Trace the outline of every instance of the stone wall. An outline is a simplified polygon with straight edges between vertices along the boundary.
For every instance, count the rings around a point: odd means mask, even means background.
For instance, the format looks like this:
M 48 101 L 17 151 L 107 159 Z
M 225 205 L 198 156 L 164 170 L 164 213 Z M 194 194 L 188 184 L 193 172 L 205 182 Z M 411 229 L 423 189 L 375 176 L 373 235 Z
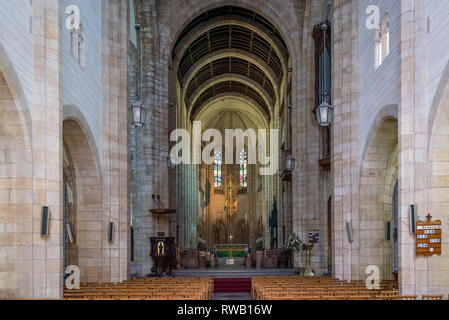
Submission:
M 102 66 L 101 62 L 102 54 L 101 34 L 102 30 L 102 5 L 101 1 L 91 1 L 91 2 L 80 0 L 75 1 L 69 0 L 63 0 L 60 4 L 60 14 L 63 24 L 61 30 L 61 74 L 62 94 L 61 98 L 63 106 L 76 106 L 80 111 L 86 120 L 89 129 L 92 133 L 96 149 L 101 151 L 102 145 L 101 127 L 102 115 L 101 101 L 102 85 L 101 79 Z M 66 8 L 71 5 L 77 5 L 80 10 L 80 22 L 82 26 L 82 31 L 84 39 L 84 45 L 85 65 L 83 66 L 72 56 L 71 47 L 72 40 L 71 31 L 65 27 Z M 71 116 L 66 108 L 64 108 L 64 119 Z
M 54 0 L 0 2 L 1 29 L 0 38 L 0 110 L 2 126 L 0 149 L 1 212 L 0 243 L 1 249 L 0 296 L 11 298 L 61 298 L 63 288 L 63 231 L 62 192 L 63 178 L 62 170 L 63 138 L 73 158 L 78 194 L 76 229 L 79 263 L 84 281 L 120 281 L 129 278 L 128 128 L 128 106 L 128 3 L 107 1 L 91 3 L 78 2 L 84 15 L 86 51 L 86 63 L 84 70 L 74 63 L 70 50 L 69 33 L 65 26 L 65 2 Z M 41 214 L 43 205 L 50 208 L 50 222 L 49 237 L 40 237 Z M 109 221 L 115 224 L 114 244 L 109 244 L 107 238 Z
M 180 1 L 134 0 L 135 21 L 142 26 L 141 31 L 130 36 L 130 1 L 22 0 L 13 2 L 2 0 L 0 6 L 0 297 L 57 298 L 62 296 L 63 274 L 62 156 L 64 140 L 73 161 L 79 198 L 77 215 L 78 257 L 83 279 L 90 281 L 120 281 L 128 278 L 130 273 L 145 275 L 151 272 L 148 238 L 154 235 L 154 221 L 147 210 L 160 206 L 151 196 L 160 196 L 163 207 L 175 207 L 178 201 L 179 219 L 171 225 L 172 236 L 179 235 L 188 246 L 194 246 L 198 230 L 191 222 L 198 218 L 198 169 L 186 166 L 170 172 L 167 167 L 170 128 L 190 128 L 184 102 L 180 102 L 182 89 L 176 81 L 172 53 L 174 42 L 191 20 L 210 9 L 225 5 L 241 6 L 262 15 L 277 27 L 288 48 L 291 90 L 286 92 L 287 83 L 281 84 L 279 103 L 273 107 L 275 116 L 270 124 L 272 128 L 279 126 L 282 111 L 288 120 L 291 105 L 292 134 L 287 139 L 296 163 L 291 183 L 280 183 L 279 178 L 264 178 L 262 190 L 248 206 L 258 212 L 270 213 L 274 195 L 282 195 L 280 223 L 306 242 L 310 231 L 319 231 L 322 239 L 312 252 L 312 266 L 319 275 L 328 272 L 328 242 L 332 243 L 332 276 L 348 280 L 365 279 L 365 265 L 374 264 L 381 266 L 382 278 L 390 278 L 392 245 L 384 239 L 384 222 L 391 220 L 392 192 L 397 178 L 399 182 L 399 250 L 400 288 L 403 294 L 444 293 L 448 287 L 448 239 L 443 231 L 443 253 L 441 257 L 415 257 L 415 237 L 409 233 L 409 205 L 417 203 L 419 220 L 430 213 L 447 227 L 448 152 L 447 146 L 449 91 L 448 8 L 444 0 L 426 0 L 376 1 L 382 18 L 388 11 L 390 22 L 390 53 L 377 70 L 374 64 L 376 31 L 365 28 L 367 0 L 334 0 L 328 17 L 332 27 L 332 103 L 336 110 L 332 127 L 332 164 L 330 172 L 323 171 L 318 164 L 321 155 L 320 132 L 312 112 L 315 106 L 315 52 L 312 28 L 327 18 L 327 1 L 248 1 L 244 0 Z M 84 68 L 73 59 L 70 50 L 70 33 L 65 27 L 65 6 L 74 3 L 80 6 L 86 46 L 86 64 Z M 141 100 L 149 110 L 144 129 L 129 129 L 128 106 L 131 101 Z M 51 210 L 50 237 L 41 239 L 39 227 L 43 205 Z M 130 263 L 130 196 L 135 232 L 134 263 Z M 332 194 L 332 235 L 327 239 L 327 202 Z M 265 244 L 269 241 L 268 214 L 262 217 Z M 110 221 L 115 225 L 114 243 L 108 243 L 107 234 Z M 349 243 L 346 232 L 346 223 L 353 223 L 354 241 Z M 255 233 L 260 227 L 257 217 L 251 221 L 250 231 Z M 304 266 L 304 253 L 295 256 L 295 266 Z M 177 179 L 189 184 L 177 186 Z M 133 140 L 130 148 L 129 134 Z
M 9 1 L 0 1 L 0 31 L 1 45 L 11 64 L 17 74 L 18 82 L 28 104 L 31 105 L 32 101 L 33 79 L 34 70 L 33 69 L 33 34 L 32 29 L 34 12 L 30 1 L 25 0 Z

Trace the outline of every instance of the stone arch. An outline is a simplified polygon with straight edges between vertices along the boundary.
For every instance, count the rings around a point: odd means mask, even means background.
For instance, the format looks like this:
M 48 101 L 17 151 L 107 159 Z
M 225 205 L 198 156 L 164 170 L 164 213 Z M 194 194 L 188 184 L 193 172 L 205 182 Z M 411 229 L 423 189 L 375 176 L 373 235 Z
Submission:
M 360 183 L 360 215 L 359 219 L 360 237 L 360 275 L 364 274 L 366 266 L 371 265 L 379 266 L 382 279 L 391 279 L 392 275 L 392 240 L 386 240 L 386 222 L 392 222 L 392 203 L 394 186 L 398 178 L 398 165 L 397 161 L 398 145 L 398 123 L 396 118 L 388 117 L 383 119 L 369 142 L 365 152 L 361 168 Z
M 204 102 L 197 112 L 191 116 L 195 119 L 201 119 L 205 113 L 211 112 L 210 107 L 215 103 L 220 100 L 227 100 L 227 99 L 245 103 L 251 107 L 251 114 L 255 115 L 253 121 L 261 124 L 257 127 L 268 129 L 269 127 L 269 119 L 267 119 L 264 111 L 257 102 L 248 97 L 241 94 L 233 93 L 225 93 L 216 96 Z M 248 110 L 240 110 L 243 111 L 248 112 Z
M 441 113 L 444 113 L 444 108 L 439 106 L 446 105 L 449 100 L 449 62 L 448 62 L 441 76 L 440 81 L 436 89 L 435 93 L 429 113 L 428 120 L 428 129 L 429 127 L 428 135 L 428 139 L 429 151 L 431 144 L 431 139 L 433 136 L 435 122 L 437 119 L 437 114 L 440 116 Z M 435 125 L 438 126 L 438 123 Z
M 246 28 L 259 34 L 265 40 L 272 45 L 275 51 L 281 58 L 281 62 L 283 66 L 284 73 L 286 72 L 287 66 L 285 65 L 289 62 L 284 60 L 285 59 L 284 55 L 281 50 L 282 45 L 272 38 L 268 36 L 269 30 L 261 26 L 255 26 L 249 21 L 240 17 L 234 17 L 230 19 L 224 19 L 223 17 L 219 17 L 206 22 L 197 26 L 194 31 L 186 35 L 185 39 L 182 39 L 180 44 L 176 47 L 176 51 L 183 52 L 191 45 L 193 41 L 203 33 L 211 30 L 216 27 L 229 24 L 238 25 Z M 177 55 L 173 61 L 173 65 L 175 70 L 178 68 L 182 55 Z
M 190 22 L 211 9 L 227 6 L 234 6 L 250 10 L 269 21 L 279 32 L 272 35 L 285 43 L 287 54 L 282 55 L 284 66 L 289 70 L 283 70 L 282 78 L 276 77 L 270 73 L 272 69 L 260 63 L 253 63 L 262 70 L 275 88 L 276 98 L 268 123 L 268 128 L 277 128 L 279 120 L 277 118 L 282 103 L 285 111 L 287 101 L 297 109 L 306 110 L 306 104 L 300 103 L 302 91 L 297 88 L 300 80 L 299 63 L 292 69 L 287 68 L 292 66 L 290 60 L 301 60 L 301 43 L 292 39 L 297 35 L 296 30 L 302 30 L 303 24 L 303 14 L 291 14 L 291 25 L 289 24 L 290 8 L 282 3 L 268 3 L 257 0 L 251 3 L 240 1 L 223 1 L 193 1 L 189 3 L 178 3 L 173 6 L 173 16 L 169 15 L 158 21 L 151 21 L 152 26 L 157 27 L 161 25 L 171 25 L 169 19 L 173 20 L 173 27 L 170 33 L 170 39 L 162 39 L 159 51 L 168 62 L 166 69 L 168 77 L 161 76 L 164 83 L 168 83 L 168 99 L 171 104 L 176 104 L 176 108 L 173 108 L 173 116 L 169 117 L 169 127 L 182 127 L 189 130 L 191 117 L 186 107 L 185 94 L 193 77 L 198 70 L 198 61 L 202 64 L 206 63 L 210 57 L 206 57 L 203 61 L 195 60 L 197 64 L 192 62 L 193 67 L 184 73 L 182 82 L 179 78 L 176 59 L 184 54 L 179 52 L 173 57 L 174 46 Z M 182 212 L 182 220 L 196 215 L 197 199 L 191 190 L 197 190 L 199 173 L 194 168 L 178 167 L 176 172 L 177 178 L 172 177 L 168 185 L 175 185 L 178 191 L 172 201 L 178 204 L 178 212 Z M 268 214 L 271 209 L 274 196 L 278 191 L 275 185 L 275 178 L 269 177 L 260 180 L 260 194 L 267 194 L 267 203 L 263 206 L 254 206 L 255 210 Z M 181 246 L 185 243 L 184 247 L 192 246 L 189 234 L 196 234 L 195 228 L 190 226 L 184 230 L 181 226 L 179 235 Z M 235 52 L 231 53 L 223 51 L 219 53 L 225 57 L 241 55 L 243 60 L 247 60 L 252 57 L 245 52 Z M 302 6 L 307 7 L 302 3 L 293 4 L 295 11 L 299 10 Z M 289 81 L 293 89 L 291 93 L 287 93 Z M 188 177 L 189 184 L 178 183 Z M 190 198 L 188 206 L 184 204 L 186 198 Z M 204 29 L 199 28 L 194 30 L 203 33 Z M 312 10 L 304 8 L 304 13 Z M 214 52 L 214 59 L 217 58 L 217 52 Z M 290 94 L 291 100 L 286 98 Z M 292 146 L 292 150 L 296 147 Z
M 387 105 L 382 108 L 381 109 L 376 116 L 365 139 L 364 147 L 362 155 L 362 160 L 369 146 L 369 144 L 372 140 L 385 120 L 390 118 L 394 119 L 398 119 L 398 105 L 394 104 L 390 104 L 392 105 Z
M 264 89 L 254 81 L 250 80 L 238 75 L 230 74 L 220 76 L 216 77 L 205 83 L 199 88 L 193 94 L 188 106 L 188 118 L 193 111 L 194 114 L 196 110 L 193 110 L 193 107 L 201 95 L 208 89 L 218 83 L 233 81 L 241 83 L 251 88 L 258 93 L 265 103 L 269 110 L 264 110 L 265 115 L 271 118 L 273 114 L 273 103 L 269 97 Z M 262 104 L 260 109 L 264 109 Z
M 173 16 L 173 21 L 177 22 L 173 26 L 173 39 L 176 41 L 183 31 L 193 19 L 210 10 L 216 8 L 223 6 L 233 6 L 240 7 L 251 10 L 269 20 L 277 29 L 284 40 L 288 50 L 291 55 L 295 56 L 300 49 L 296 45 L 295 39 L 292 38 L 289 26 L 289 20 L 292 26 L 301 25 L 294 14 L 292 14 L 285 20 L 280 14 L 281 11 L 288 15 L 289 11 L 288 5 L 283 11 L 281 9 L 271 2 L 268 3 L 264 1 L 258 0 L 250 2 L 239 0 L 230 0 L 225 2 L 221 0 L 217 0 L 215 1 L 198 1 L 187 10 L 182 10 L 186 7 L 182 3 L 178 5 L 181 8 L 173 7 L 173 12 L 179 12 L 179 16 Z M 170 46 L 166 53 L 167 57 L 174 49 L 175 41 Z
M 428 196 L 428 212 L 432 215 L 434 220 L 442 220 L 442 224 L 446 226 L 449 222 L 449 215 L 446 208 L 449 204 L 449 149 L 448 145 L 449 137 L 449 62 L 442 75 L 441 80 L 436 92 L 429 116 L 429 141 L 428 164 L 429 193 Z M 436 259 L 432 257 L 428 261 L 428 270 L 431 270 L 428 279 L 428 290 L 434 294 L 441 294 L 447 291 L 449 284 L 449 280 L 445 276 L 449 271 L 449 239 L 443 231 L 442 238 L 442 255 Z M 423 215 L 428 213 L 421 213 Z
M 16 105 L 17 116 L 22 124 L 23 135 L 29 137 L 31 136 L 32 128 L 32 122 L 27 100 L 24 93 L 21 83 L 17 74 L 6 52 L 0 42 L 0 73 L 3 81 L 2 86 L 7 86 L 9 91 L 10 97 L 14 101 L 15 107 Z
M 76 192 L 75 216 L 76 226 L 70 226 L 75 234 L 75 242 L 72 246 L 76 246 L 77 255 L 76 259 L 81 273 L 81 281 L 90 282 L 101 281 L 101 265 L 102 247 L 105 237 L 103 234 L 105 229 L 102 214 L 102 206 L 101 177 L 98 157 L 87 125 L 80 119 L 70 116 L 63 121 L 63 140 L 65 152 L 69 158 L 69 162 L 73 167 L 75 188 Z M 63 232 L 67 232 L 66 224 Z M 64 180 L 64 185 L 68 182 Z
M 97 146 L 95 142 L 94 137 L 87 120 L 81 110 L 77 106 L 73 105 L 63 105 L 63 121 L 70 120 L 76 121 L 82 129 L 86 137 L 93 154 L 95 155 L 97 163 L 100 164 L 100 155 L 98 152 Z
M 29 244 L 33 236 L 33 157 L 31 146 L 30 131 L 31 124 L 25 97 L 16 74 L 0 44 L 0 284 L 0 298 L 33 297 L 33 261 L 27 258 L 30 248 Z
M 246 53 L 241 50 L 234 49 L 234 50 L 225 49 L 216 52 L 212 55 L 206 56 L 194 64 L 190 70 L 187 73 L 188 76 L 184 79 L 182 79 L 182 83 L 185 84 L 184 89 L 184 94 L 187 89 L 189 84 L 197 73 L 204 67 L 214 61 L 224 58 L 232 57 L 241 59 L 252 64 L 265 71 L 267 76 L 275 91 L 276 97 L 276 101 L 279 97 L 279 80 L 274 72 L 269 68 L 264 67 L 264 62 L 259 58 L 253 55 Z

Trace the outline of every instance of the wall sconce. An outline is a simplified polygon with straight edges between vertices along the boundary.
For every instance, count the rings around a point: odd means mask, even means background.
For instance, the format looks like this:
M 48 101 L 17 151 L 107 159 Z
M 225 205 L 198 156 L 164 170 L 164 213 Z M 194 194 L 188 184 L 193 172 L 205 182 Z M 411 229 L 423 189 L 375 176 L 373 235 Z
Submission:
M 322 127 L 327 127 L 331 125 L 333 119 L 334 107 L 332 107 L 325 99 L 321 104 L 320 106 L 316 107 L 314 111 L 318 124 Z
M 289 155 L 286 157 L 285 164 L 285 170 L 289 171 L 293 171 L 295 167 L 296 161 L 292 156 L 293 155 Z
M 146 118 L 147 110 L 142 104 L 141 102 L 136 102 L 132 104 L 131 105 L 130 109 L 132 116 L 132 122 L 131 124 L 137 127 L 141 127 L 145 126 L 145 122 Z
M 176 165 L 172 162 L 171 157 L 168 157 L 166 158 L 168 170 L 172 170 L 176 168 Z

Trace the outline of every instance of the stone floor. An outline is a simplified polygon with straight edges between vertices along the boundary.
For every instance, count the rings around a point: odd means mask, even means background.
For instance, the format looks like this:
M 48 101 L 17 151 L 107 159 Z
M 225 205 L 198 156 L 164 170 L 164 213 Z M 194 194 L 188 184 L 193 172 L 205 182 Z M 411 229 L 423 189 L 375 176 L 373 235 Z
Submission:
M 214 294 L 214 296 L 213 300 L 230 300 L 228 301 L 237 300 L 252 300 L 251 298 L 251 294 L 246 292 L 242 293 L 218 293 Z

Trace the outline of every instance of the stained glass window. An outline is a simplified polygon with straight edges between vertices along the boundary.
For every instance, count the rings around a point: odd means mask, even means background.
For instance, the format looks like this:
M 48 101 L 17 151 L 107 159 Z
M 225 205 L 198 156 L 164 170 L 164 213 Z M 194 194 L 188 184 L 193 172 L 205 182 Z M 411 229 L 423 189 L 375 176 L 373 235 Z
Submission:
M 242 150 L 240 153 L 240 185 L 243 187 L 247 187 L 247 154 L 245 150 Z
M 221 187 L 222 185 L 222 156 L 221 151 L 217 151 L 215 152 L 214 169 L 214 187 Z

